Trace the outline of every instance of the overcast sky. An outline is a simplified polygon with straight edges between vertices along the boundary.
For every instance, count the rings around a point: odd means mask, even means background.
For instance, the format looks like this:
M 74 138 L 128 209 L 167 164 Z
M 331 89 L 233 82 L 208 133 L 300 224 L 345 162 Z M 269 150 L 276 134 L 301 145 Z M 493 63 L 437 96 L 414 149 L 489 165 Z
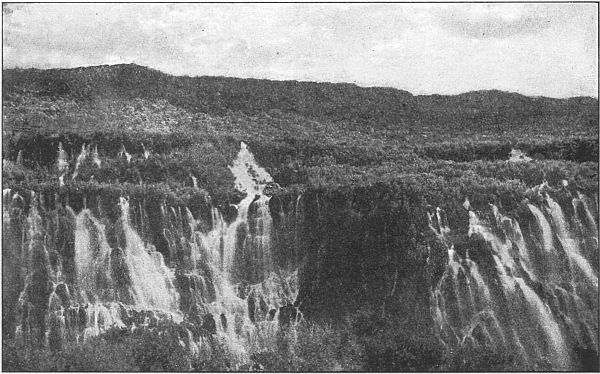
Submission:
M 208 75 L 357 83 L 363 86 L 389 86 L 407 90 L 415 94 L 453 94 L 482 89 L 498 89 L 538 96 L 563 97 L 584 95 L 597 97 L 598 43 L 597 4 L 126 4 L 8 4 L 3 8 L 3 67 L 71 67 L 132 62 L 177 75 Z

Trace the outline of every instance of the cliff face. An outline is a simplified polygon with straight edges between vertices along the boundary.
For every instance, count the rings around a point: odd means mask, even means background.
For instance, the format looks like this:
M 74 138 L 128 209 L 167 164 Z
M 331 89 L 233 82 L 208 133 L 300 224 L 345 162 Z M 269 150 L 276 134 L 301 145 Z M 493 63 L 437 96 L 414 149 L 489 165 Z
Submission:
M 103 191 L 91 192 L 5 190 L 4 202 L 5 246 L 7 277 L 5 297 L 8 305 L 6 331 L 12 335 L 20 321 L 14 321 L 16 309 L 29 303 L 40 311 L 38 325 L 43 326 L 51 295 L 61 284 L 67 291 L 63 307 L 78 303 L 91 303 L 98 301 L 144 304 L 138 298 L 133 262 L 146 260 L 133 255 L 140 251 L 150 253 L 157 266 L 146 269 L 161 277 L 163 264 L 171 269 L 174 278 L 164 280 L 168 287 L 176 289 L 180 296 L 178 305 L 147 305 L 161 308 L 194 313 L 215 296 L 216 271 L 225 273 L 229 280 L 242 288 L 267 281 L 272 272 L 297 273 L 298 283 L 287 301 L 296 306 L 308 317 L 326 320 L 342 320 L 348 313 L 369 305 L 379 308 L 382 314 L 397 313 L 397 296 L 407 291 L 415 296 L 415 306 L 427 309 L 429 283 L 426 266 L 427 252 L 426 245 L 427 229 L 424 208 L 410 205 L 409 200 L 389 202 L 385 188 L 355 190 L 349 195 L 339 192 L 311 191 L 301 194 L 279 194 L 264 201 L 252 195 L 227 209 L 214 206 L 202 196 L 190 199 L 188 205 L 170 205 L 162 195 L 146 190 L 125 197 Z M 201 289 L 194 289 L 197 276 L 203 278 Z
M 493 344 L 512 353 L 524 363 L 549 362 L 550 367 L 567 368 L 579 365 L 578 352 L 596 352 L 598 264 L 596 200 L 587 196 L 557 191 L 544 186 L 532 192 L 538 199 L 520 202 L 510 218 L 494 206 L 474 208 L 468 204 L 454 212 L 419 204 L 384 186 L 343 191 L 312 190 L 298 195 L 278 194 L 268 198 L 257 188 L 231 208 L 228 216 L 208 202 L 193 211 L 186 205 L 174 206 L 148 196 L 127 198 L 89 195 L 78 208 L 71 208 L 69 195 L 4 191 L 4 272 L 5 331 L 9 336 L 58 349 L 66 342 L 103 333 L 114 327 L 157 326 L 174 320 L 192 341 L 214 334 L 225 334 L 252 351 L 259 349 L 244 338 L 243 329 L 250 329 L 268 344 L 275 336 L 255 328 L 272 322 L 274 331 L 302 319 L 340 323 L 365 307 L 381 318 L 399 318 L 404 329 L 439 340 L 446 346 Z M 548 338 L 550 346 L 539 345 Z
M 131 334 L 137 329 L 166 332 L 191 355 L 211 358 L 224 343 L 239 364 L 259 361 L 272 347 L 302 348 L 297 332 L 305 326 L 335 326 L 346 349 L 359 340 L 363 354 L 359 368 L 367 370 L 460 370 L 463 355 L 492 354 L 525 369 L 580 369 L 598 353 L 598 228 L 597 100 L 586 98 L 558 100 L 494 92 L 478 92 L 450 97 L 416 97 L 398 90 L 309 83 L 174 77 L 134 65 L 56 71 L 10 70 L 4 79 L 3 186 L 3 329 L 6 339 L 54 349 L 102 335 Z M 516 147 L 533 158 L 508 159 Z

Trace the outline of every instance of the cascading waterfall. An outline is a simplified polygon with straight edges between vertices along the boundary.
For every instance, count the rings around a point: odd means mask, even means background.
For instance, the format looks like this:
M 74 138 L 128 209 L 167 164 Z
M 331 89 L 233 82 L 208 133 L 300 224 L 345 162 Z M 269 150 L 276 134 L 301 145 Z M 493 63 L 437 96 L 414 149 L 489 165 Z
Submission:
M 145 246 L 138 234 L 131 228 L 129 220 L 129 205 L 126 199 L 121 198 L 121 227 L 124 239 L 123 248 L 114 249 L 108 244 L 104 226 L 94 217 L 89 209 L 83 209 L 78 215 L 71 211 L 75 218 L 75 255 L 76 283 L 83 303 L 121 302 L 132 306 L 138 309 L 159 310 L 174 313 L 178 311 L 178 296 L 174 286 L 172 271 L 166 267 L 162 255 L 154 249 L 151 245 Z
M 274 179 L 259 165 L 245 143 L 230 168 L 236 188 L 246 195 L 235 205 L 215 207 L 207 198 L 200 213 L 195 207 L 171 206 L 165 201 L 150 202 L 114 196 L 103 204 L 86 195 L 77 209 L 70 207 L 67 199 L 55 198 L 54 204 L 44 204 L 50 197 L 3 190 L 3 246 L 9 266 L 15 267 L 10 282 L 21 288 L 2 299 L 12 306 L 15 336 L 24 342 L 58 348 L 66 341 L 79 342 L 114 329 L 156 328 L 166 321 L 178 324 L 177 340 L 193 354 L 208 361 L 223 346 L 235 357 L 234 368 L 249 361 L 252 354 L 275 347 L 293 347 L 296 324 L 303 319 L 295 304 L 299 288 L 297 260 L 305 248 L 300 246 L 307 226 L 305 212 L 311 194 L 288 200 L 287 218 L 283 207 L 273 221 L 269 205 L 285 204 L 265 194 L 265 189 Z M 598 201 L 577 192 L 568 203 L 556 196 L 551 197 L 546 184 L 535 189 L 539 195 L 535 202 L 523 202 L 514 217 L 493 205 L 476 212 L 467 198 L 463 206 L 469 213 L 468 241 L 456 241 L 443 209 L 429 214 L 429 225 L 447 258 L 442 276 L 431 286 L 430 306 L 436 332 L 443 345 L 451 351 L 458 347 L 484 347 L 512 354 L 525 368 L 569 370 L 579 351 L 598 352 Z M 97 147 L 83 146 L 73 170 L 75 178 L 89 155 L 97 168 L 102 167 Z M 66 152 L 59 143 L 57 167 L 65 175 L 69 168 Z M 316 216 L 323 217 L 322 204 L 318 194 L 313 201 Z M 290 242 L 286 258 L 273 247 Z M 130 162 L 132 157 L 123 146 L 120 154 Z M 196 177 L 190 174 L 196 193 L 200 190 Z M 107 202 L 117 208 L 110 216 Z
M 169 269 L 165 266 L 160 253 L 141 247 L 141 241 L 129 226 L 126 213 L 122 217 L 126 245 L 122 262 L 107 242 L 104 226 L 94 217 L 89 209 L 84 209 L 77 214 L 70 208 L 66 207 L 66 216 L 74 221 L 73 245 L 74 249 L 74 282 L 68 282 L 62 270 L 62 261 L 53 247 L 54 243 L 47 239 L 53 235 L 42 217 L 49 213 L 40 213 L 38 198 L 32 200 L 27 219 L 28 225 L 27 244 L 21 258 L 25 260 L 25 287 L 18 300 L 16 330 L 17 338 L 25 342 L 34 340 L 58 350 L 64 341 L 82 341 L 102 333 L 113 327 L 126 328 L 125 320 L 130 321 L 130 326 L 144 325 L 150 317 L 162 316 L 170 320 L 180 321 L 177 294 L 173 286 Z
M 76 283 L 80 291 L 82 299 L 87 301 L 91 298 L 96 298 L 103 299 L 100 291 L 109 289 L 113 282 L 112 279 L 110 257 L 112 251 L 105 238 L 104 229 L 100 223 L 93 217 L 89 209 L 84 209 L 78 214 L 69 209 L 70 212 L 75 218 L 76 225 L 75 230 L 75 245 Z
M 548 194 L 545 194 L 545 200 L 548 207 L 547 209 L 551 216 L 559 241 L 566 253 L 569 259 L 578 267 L 594 286 L 598 290 L 598 276 L 594 272 L 589 262 L 580 254 L 578 241 L 572 237 L 571 233 L 567 226 L 567 222 L 560 205 L 553 200 Z
M 447 250 L 448 260 L 445 270 L 439 281 L 431 290 L 431 311 L 438 337 L 449 350 L 459 346 L 488 346 L 495 350 L 512 353 L 525 367 L 569 370 L 576 354 L 584 350 L 598 353 L 598 268 L 591 265 L 598 257 L 596 218 L 588 208 L 585 196 L 579 194 L 572 199 L 573 215 L 568 218 L 559 204 L 542 188 L 538 191 L 543 202 L 541 207 L 528 203 L 518 220 L 504 215 L 492 204 L 488 212 L 474 212 L 469 204 L 469 245 L 461 250 L 462 256 L 455 250 L 450 229 L 441 210 L 429 215 L 430 227 L 437 239 Z
M 166 267 L 162 254 L 157 251 L 152 245 L 145 245 L 140 237 L 134 229 L 130 226 L 129 213 L 129 203 L 126 198 L 121 198 L 120 203 L 122 215 L 121 222 L 126 244 L 124 251 L 124 259 L 131 281 L 135 305 L 140 305 L 152 309 L 159 309 L 167 311 L 174 311 L 178 310 L 178 295 L 175 289 L 173 277 L 171 270 Z
M 294 305 L 299 290 L 298 273 L 289 260 L 280 268 L 273 255 L 273 221 L 264 188 L 274 180 L 256 161 L 247 146 L 242 142 L 240 152 L 230 168 L 235 178 L 237 189 L 247 195 L 237 204 L 228 208 L 236 215 L 226 221 L 218 207 L 210 207 L 210 219 L 195 218 L 189 208 L 168 206 L 164 201 L 156 205 L 158 213 L 150 212 L 144 201 L 130 205 L 129 198 L 119 197 L 117 215 L 109 217 L 99 201 L 88 207 L 84 195 L 82 207 L 77 211 L 55 195 L 55 204 L 47 211 L 41 195 L 25 199 L 9 189 L 3 190 L 3 241 L 16 257 L 14 263 L 22 267 L 14 276 L 23 284 L 22 292 L 13 296 L 16 334 L 20 341 L 45 345 L 53 349 L 60 349 L 64 342 L 81 342 L 115 328 L 132 331 L 139 327 L 155 328 L 163 321 L 180 324 L 178 340 L 194 354 L 209 360 L 217 344 L 228 349 L 236 359 L 235 366 L 248 362 L 252 353 L 284 345 L 289 348 L 295 337 L 294 327 L 303 317 Z M 96 167 L 101 168 L 97 147 L 83 146 L 74 166 L 72 180 L 78 175 L 86 158 L 90 156 Z M 64 176 L 69 166 L 61 143 L 58 153 L 57 166 Z M 159 224 L 162 230 L 155 234 L 149 226 Z M 162 254 L 155 247 L 156 239 L 161 247 Z M 168 255 L 169 267 L 161 254 Z M 130 155 L 122 149 L 121 154 L 130 159 Z
M 270 198 L 262 193 L 267 183 L 272 182 L 272 178 L 263 168 L 259 167 L 246 145 L 242 142 L 240 151 L 230 169 L 234 175 L 237 189 L 247 194 L 235 207 L 238 216 L 228 225 L 217 208 L 211 210 L 212 229 L 206 232 L 199 231 L 197 222 L 188 209 L 186 213 L 192 235 L 189 243 L 194 264 L 188 278 L 199 280 L 199 285 L 194 287 L 198 295 L 194 299 L 200 301 L 198 307 L 204 313 L 203 325 L 213 326 L 218 337 L 238 359 L 240 364 L 248 359 L 250 352 L 276 346 L 278 340 L 288 338 L 294 334 L 279 328 L 297 323 L 301 315 L 292 305 L 296 299 L 299 287 L 297 271 L 287 272 L 278 270 L 273 261 L 271 243 L 272 220 L 268 204 Z M 206 343 L 201 340 L 196 348 L 199 352 Z

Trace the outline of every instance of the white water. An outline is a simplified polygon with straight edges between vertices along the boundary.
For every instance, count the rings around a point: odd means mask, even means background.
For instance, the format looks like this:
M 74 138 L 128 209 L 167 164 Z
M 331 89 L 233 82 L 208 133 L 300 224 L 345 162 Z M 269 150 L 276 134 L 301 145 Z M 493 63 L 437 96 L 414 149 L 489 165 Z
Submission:
M 101 166 L 101 161 L 99 157 L 99 154 L 98 149 L 96 144 L 92 152 L 92 157 L 93 161 L 99 169 Z
M 578 346 L 598 351 L 597 274 L 579 248 L 583 232 L 595 236 L 595 221 L 581 194 L 573 201 L 573 205 L 581 204 L 580 216 L 574 215 L 571 220 L 582 227 L 577 233 L 559 205 L 547 195 L 543 188 L 538 188 L 547 205 L 547 214 L 533 204 L 526 205 L 531 214 L 531 222 L 521 228 L 518 221 L 503 215 L 497 207 L 490 205 L 491 220 L 487 220 L 481 212 L 469 211 L 469 236 L 477 236 L 485 241 L 487 247 L 476 250 L 489 250 L 491 262 L 486 264 L 485 273 L 481 273 L 479 264 L 468 258 L 473 248 L 466 248 L 466 258 L 462 259 L 454 249 L 445 215 L 438 209 L 435 214 L 429 214 L 430 227 L 449 252 L 446 270 L 436 287 L 431 290 L 432 314 L 440 339 L 448 347 L 469 344 L 477 346 L 489 343 L 496 347 L 500 341 L 506 342 L 505 349 L 519 357 L 524 365 L 535 365 L 540 360 L 550 362 L 554 370 L 569 370 L 572 366 L 572 349 L 574 340 Z M 560 264 L 559 248 L 564 248 L 564 252 L 572 265 L 566 268 Z M 471 282 L 456 282 L 457 275 L 463 272 Z M 549 290 L 564 301 L 549 298 L 542 290 Z M 498 291 L 506 300 L 498 299 Z M 542 289 L 536 281 L 544 283 Z M 478 254 L 477 259 L 485 258 Z
M 147 238 L 148 215 L 143 204 L 139 204 L 139 212 L 130 208 L 128 199 L 121 197 L 119 201 L 120 217 L 114 224 L 106 218 L 100 208 L 88 209 L 84 198 L 82 211 L 75 213 L 68 205 L 61 215 L 63 224 L 59 227 L 38 213 L 34 205 L 30 210 L 21 248 L 15 248 L 21 259 L 28 259 L 33 252 L 41 250 L 52 286 L 46 318 L 49 324 L 46 333 L 46 344 L 56 344 L 57 340 L 81 341 L 103 333 L 112 327 L 133 329 L 148 318 L 145 313 L 158 313 L 180 323 L 184 313 L 191 313 L 184 318 L 214 319 L 217 340 L 237 357 L 235 365 L 248 361 L 252 351 L 276 348 L 278 339 L 290 339 L 294 333 L 286 327 L 282 332 L 278 321 L 280 307 L 292 308 L 299 289 L 297 271 L 282 271 L 274 263 L 271 240 L 273 224 L 269 207 L 270 198 L 263 193 L 265 186 L 274 179 L 259 165 L 243 142 L 238 156 L 230 167 L 238 189 L 247 195 L 233 207 L 237 214 L 233 222 L 226 223 L 219 209 L 212 207 L 210 225 L 196 221 L 189 210 L 160 204 L 164 235 L 172 264 L 178 267 L 193 287 L 186 291 L 186 312 L 180 310 L 181 297 L 176 289 L 174 271 L 166 266 L 161 253 L 141 237 Z M 50 266 L 46 241 L 52 240 L 65 229 L 72 229 L 73 258 L 68 285 L 63 275 L 60 258 L 58 264 Z M 189 331 L 182 343 L 199 355 L 210 355 L 214 342 L 195 337 Z M 83 145 L 75 164 L 72 180 L 77 177 L 87 156 L 100 168 L 101 164 L 97 148 Z M 19 195 L 5 189 L 3 193 L 4 206 L 3 219 L 5 229 L 11 230 L 10 206 L 22 207 Z M 65 151 L 59 143 L 57 166 L 61 173 L 61 186 L 68 169 Z M 36 320 L 27 318 L 16 327 L 21 337 L 32 335 Z M 28 294 L 22 291 L 18 309 L 26 315 L 33 306 Z M 172 263 L 180 260 L 182 245 L 189 255 L 188 264 Z M 23 274 L 27 274 L 27 285 L 32 278 L 29 261 L 23 262 Z M 294 319 L 283 324 L 296 325 L 302 317 L 299 312 Z M 120 155 L 132 160 L 123 146 Z M 184 235 L 183 222 L 187 222 L 189 228 Z M 109 244 L 110 234 L 116 241 Z M 140 236 L 135 228 L 142 229 Z M 194 176 L 194 186 L 198 187 Z
M 549 308 L 530 287 L 526 284 L 522 278 L 515 277 L 515 280 L 519 285 L 532 311 L 538 315 L 538 322 L 544 331 L 550 343 L 553 356 L 551 356 L 555 369 L 566 370 L 568 367 L 569 359 L 566 346 L 560 329 L 549 309 Z
M 21 150 L 20 149 L 17 155 L 16 164 L 19 165 L 23 165 L 23 151 Z
M 235 178 L 236 188 L 247 195 L 235 207 L 237 215 L 234 221 L 227 225 L 218 209 L 212 209 L 212 229 L 207 232 L 197 231 L 197 224 L 188 209 L 186 214 L 191 230 L 195 233 L 191 244 L 193 260 L 203 262 L 210 267 L 215 291 L 215 301 L 203 306 L 217 321 L 217 334 L 236 356 L 239 363 L 247 361 L 252 351 L 275 346 L 279 328 L 277 321 L 280 307 L 293 303 L 297 296 L 298 288 L 297 272 L 277 272 L 273 262 L 271 243 L 272 220 L 268 204 L 270 198 L 263 193 L 266 184 L 273 181 L 272 177 L 256 163 L 246 144 L 242 143 L 237 157 L 230 168 Z M 203 282 L 207 275 L 200 270 L 202 267 L 195 265 L 194 272 Z M 228 323 L 226 327 L 218 321 L 222 314 Z M 245 288 L 244 295 L 240 295 L 240 287 Z M 254 207 L 254 212 L 250 217 L 250 209 Z
M 150 153 L 149 149 L 146 148 L 142 142 L 142 145 L 144 157 L 146 160 L 149 159 L 150 155 Z
M 128 163 L 130 163 L 131 159 L 132 159 L 132 155 L 127 152 L 124 145 L 122 145 L 120 150 L 118 154 L 119 157 L 124 157 L 126 158 Z
M 3 189 L 2 200 L 3 222 L 5 228 L 2 230 L 7 230 L 8 226 L 9 224 L 10 226 L 10 213 L 9 211 L 11 203 L 11 194 L 12 192 L 10 188 L 5 188 L 7 189 Z
M 486 266 L 469 258 L 469 249 L 459 256 L 460 247 L 453 247 L 450 225 L 441 209 L 430 215 L 430 226 L 440 241 L 446 244 L 447 268 L 437 287 L 432 289 L 432 316 L 444 344 L 501 345 L 530 363 L 541 357 L 551 362 L 556 369 L 568 368 L 569 354 L 566 342 L 573 338 L 584 346 L 581 330 L 589 331 L 592 347 L 597 349 L 597 309 L 590 308 L 586 286 L 597 287 L 597 274 L 586 258 L 572 224 L 557 203 L 552 204 L 548 196 L 548 209 L 545 213 L 533 204 L 528 206 L 533 216 L 530 222 L 520 222 L 502 214 L 496 206 L 490 206 L 492 218 L 488 222 L 480 212 L 470 211 L 469 235 L 482 238 L 486 243 L 493 263 Z M 279 308 L 295 302 L 299 288 L 297 272 L 283 272 L 276 266 L 271 241 L 273 226 L 269 209 L 269 196 L 264 195 L 264 187 L 273 179 L 260 167 L 244 143 L 231 168 L 238 189 L 247 195 L 234 207 L 238 216 L 228 224 L 217 207 L 211 209 L 211 225 L 202 225 L 189 210 L 161 205 L 162 216 L 166 220 L 164 230 L 173 262 L 182 242 L 190 248 L 190 263 L 185 264 L 198 301 L 196 314 L 205 318 L 209 313 L 216 321 L 217 336 L 243 363 L 256 350 L 274 346 L 281 331 L 278 322 Z M 97 219 L 88 208 L 73 216 L 75 244 L 76 288 L 71 290 L 85 308 L 86 326 L 83 338 L 100 334 L 112 326 L 124 326 L 119 303 L 125 303 L 127 309 L 168 311 L 178 316 L 180 297 L 175 289 L 172 271 L 166 267 L 161 254 L 144 241 L 145 212 L 131 223 L 129 201 L 121 197 L 120 243 L 130 281 L 126 286 L 127 294 L 118 294 L 111 261 L 114 249 L 109 246 L 101 213 Z M 27 247 L 28 253 L 50 236 L 35 207 L 30 211 Z M 544 276 L 557 270 L 536 265 L 539 256 L 553 262 L 563 246 L 573 266 L 570 272 Z M 190 331 L 182 342 L 199 355 L 210 357 L 211 345 L 205 338 L 196 339 Z M 597 238 L 594 216 L 579 195 L 585 216 L 580 223 Z M 59 324 L 66 324 L 59 297 L 54 291 L 50 296 L 50 304 Z M 568 301 L 566 310 L 559 310 L 544 293 L 546 289 Z M 62 279 L 57 268 L 51 275 L 55 290 Z M 189 237 L 178 231 L 177 224 L 189 224 Z M 296 216 L 302 207 L 300 195 L 296 203 Z M 545 282 L 542 289 L 529 279 Z M 10 201 L 10 191 L 4 190 L 3 198 Z M 142 225 L 141 235 L 133 228 Z M 471 257 L 479 261 L 472 249 Z M 10 219 L 5 209 L 4 220 Z M 213 287 L 215 296 L 209 295 Z M 16 193 L 12 200 L 20 198 Z M 221 323 L 221 315 L 227 323 Z
M 88 150 L 85 144 L 83 144 L 82 147 L 80 154 L 77 156 L 75 168 L 74 172 L 72 176 L 72 180 L 74 180 L 78 175 L 79 169 L 81 164 L 86 158 L 88 154 Z
M 96 284 L 99 278 L 104 278 L 108 285 L 112 283 L 110 260 L 111 249 L 107 242 L 103 227 L 91 214 L 90 210 L 85 209 L 76 215 L 71 211 L 75 218 L 76 225 L 75 230 L 75 259 L 77 283 L 83 299 L 88 302 L 95 302 L 101 300 L 89 300 L 88 297 L 96 297 L 102 293 L 100 291 L 101 285 Z
M 527 162 L 532 161 L 532 158 L 528 157 L 523 151 L 516 149 L 512 149 L 511 152 L 509 160 L 511 162 Z
M 126 240 L 125 257 L 126 262 L 132 282 L 132 287 L 134 292 L 135 304 L 151 309 L 160 309 L 170 311 L 178 311 L 179 296 L 174 285 L 172 270 L 166 267 L 162 255 L 151 245 L 146 246 L 140 237 L 130 225 L 129 216 L 129 202 L 124 198 L 120 198 L 121 214 L 121 221 Z
M 121 223 L 126 243 L 123 253 L 126 270 L 130 283 L 119 285 L 111 263 L 112 250 L 107 241 L 104 225 L 95 218 L 89 209 L 84 209 L 77 214 L 67 207 L 75 222 L 74 243 L 75 254 L 74 258 L 76 280 L 74 285 L 78 291 L 72 302 L 76 303 L 69 308 L 77 317 L 81 312 L 85 314 L 83 331 L 79 335 L 75 326 L 70 331 L 64 332 L 64 326 L 61 334 L 74 335 L 71 339 L 82 340 L 104 333 L 111 327 L 125 328 L 122 313 L 134 310 L 152 310 L 159 311 L 175 321 L 182 321 L 178 308 L 178 295 L 174 287 L 172 271 L 165 266 L 161 255 L 152 248 L 145 248 L 139 237 L 129 225 L 127 201 L 121 201 L 122 214 Z M 60 300 L 53 291 L 50 305 L 58 305 L 48 310 L 64 325 L 66 310 L 60 304 Z M 81 322 L 70 321 L 76 323 L 79 327 Z M 79 316 L 76 321 L 82 321 Z
M 234 176 L 237 189 L 250 195 L 253 193 L 261 195 L 267 183 L 272 182 L 273 180 L 266 170 L 258 165 L 254 157 L 244 142 L 241 142 L 241 148 L 230 169 Z
M 58 153 L 57 161 L 57 165 L 59 172 L 60 173 L 64 173 L 68 170 L 68 166 L 67 155 L 63 147 L 62 142 L 59 142 Z
M 543 213 L 535 205 L 528 204 L 528 207 L 535 217 L 538 225 L 542 234 L 543 242 L 543 248 L 548 252 L 554 253 L 555 251 L 553 241 L 553 237 L 552 230 L 550 226 Z
M 588 227 L 592 229 L 594 238 L 598 239 L 598 226 L 594 217 L 590 210 L 587 197 L 583 195 L 580 193 L 578 193 L 578 198 L 573 201 L 578 201 L 582 204 L 586 217 L 588 221 Z
M 548 210 L 551 215 L 557 235 L 562 245 L 570 259 L 580 268 L 583 273 L 598 290 L 598 277 L 587 260 L 580 254 L 578 242 L 572 237 L 560 205 L 553 200 L 550 196 L 546 194 L 546 201 L 548 205 Z

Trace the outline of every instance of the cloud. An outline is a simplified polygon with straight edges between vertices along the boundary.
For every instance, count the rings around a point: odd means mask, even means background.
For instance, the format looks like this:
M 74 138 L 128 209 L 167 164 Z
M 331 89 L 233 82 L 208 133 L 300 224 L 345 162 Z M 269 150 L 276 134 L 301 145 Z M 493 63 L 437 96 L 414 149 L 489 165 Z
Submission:
M 478 89 L 499 88 L 528 94 L 553 96 L 596 95 L 597 45 L 597 8 L 593 3 L 585 6 L 510 4 L 351 4 L 229 4 L 39 3 L 35 4 L 10 4 L 4 7 L 3 39 L 4 67 L 64 67 L 133 62 L 178 75 L 218 75 L 260 78 L 355 82 L 362 85 L 392 86 L 418 93 L 455 93 Z
M 528 15 L 513 19 L 508 20 L 496 15 L 489 15 L 483 18 L 477 19 L 473 19 L 463 14 L 450 13 L 441 20 L 443 26 L 457 34 L 461 34 L 468 37 L 481 39 L 490 38 L 505 38 L 517 35 L 536 33 L 541 31 L 549 27 L 551 21 L 542 17 L 534 15 Z
M 574 22 L 581 22 L 586 14 L 596 13 L 594 4 L 511 4 L 501 3 L 499 4 L 458 4 L 449 5 L 436 9 L 436 17 L 440 27 L 454 34 L 466 37 L 480 39 L 496 38 L 501 39 L 516 36 L 540 33 L 547 29 L 561 27 Z

